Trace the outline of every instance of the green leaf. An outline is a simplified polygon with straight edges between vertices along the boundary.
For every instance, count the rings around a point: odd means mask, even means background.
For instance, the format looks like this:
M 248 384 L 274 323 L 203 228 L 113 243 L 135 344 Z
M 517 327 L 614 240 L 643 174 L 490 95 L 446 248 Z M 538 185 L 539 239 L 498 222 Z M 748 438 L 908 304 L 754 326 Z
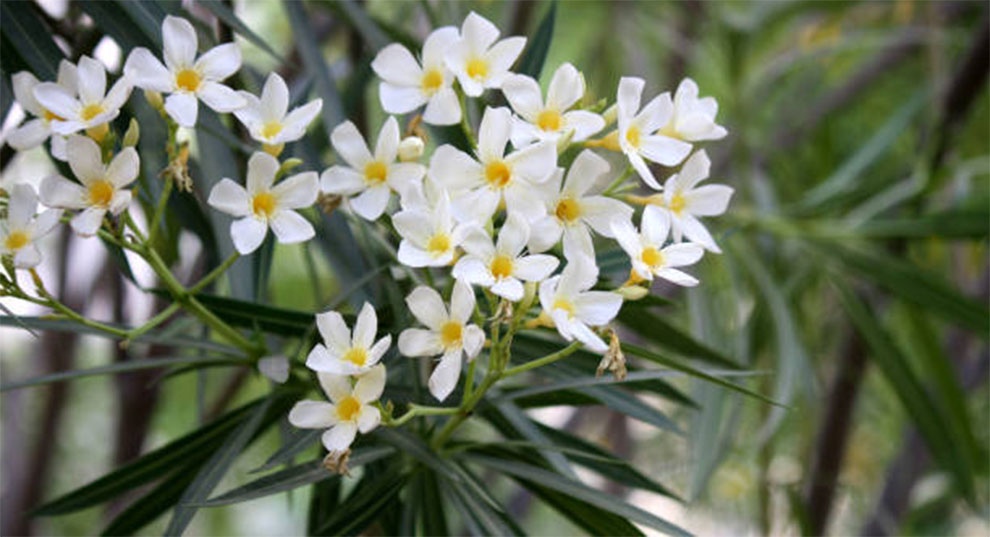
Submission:
M 425 535 L 437 536 L 449 534 L 443 502 L 441 498 L 437 474 L 430 471 L 423 471 L 418 474 L 418 486 L 414 489 L 419 497 L 422 517 L 423 531 Z M 449 487 L 451 482 L 444 480 L 444 488 Z
M 41 81 L 55 81 L 60 60 L 65 57 L 52 38 L 52 33 L 46 27 L 35 11 L 38 7 L 33 2 L 0 2 L 0 17 L 3 21 L 0 31 L 8 44 L 14 47 L 24 61 Z
M 101 534 L 106 536 L 117 535 L 131 535 L 136 534 L 155 519 L 176 505 L 183 493 L 196 476 L 208 453 L 205 452 L 196 456 L 184 466 L 177 468 L 171 475 L 130 505 L 116 516 L 103 530 Z
M 913 218 L 878 219 L 866 221 L 852 230 L 856 235 L 874 239 L 901 238 L 933 238 L 984 239 L 990 234 L 990 211 L 985 209 L 987 204 L 983 203 L 984 208 L 960 208 L 923 215 Z
M 639 536 L 644 535 L 639 529 L 623 517 L 585 501 L 578 499 L 573 496 L 545 486 L 539 482 L 514 476 L 514 480 L 559 513 L 588 532 L 592 535 L 607 537 L 619 535 L 624 536 Z
M 452 481 L 459 481 L 460 477 L 449 462 L 437 456 L 433 449 L 413 434 L 403 429 L 387 428 L 383 427 L 376 430 L 372 435 L 394 447 L 399 451 L 412 456 L 429 468 L 435 471 L 446 479 Z
M 259 328 L 263 331 L 286 336 L 299 336 L 315 323 L 315 313 L 306 312 L 275 307 L 247 301 L 200 293 L 195 296 L 198 301 L 223 320 L 234 326 L 249 329 Z
M 741 367 L 737 362 L 718 351 L 698 341 L 694 337 L 644 308 L 636 307 L 623 307 L 619 315 L 619 320 L 622 324 L 655 344 L 678 353 L 686 357 L 702 360 L 719 366 L 740 369 Z
M 318 533 L 325 533 L 337 535 L 350 535 L 359 533 L 376 520 L 377 516 L 395 499 L 412 474 L 403 471 L 399 465 L 394 464 L 387 467 L 385 472 L 365 475 L 355 487 L 351 495 L 337 506 L 336 510 L 324 526 L 318 529 Z
M 533 482 L 579 500 L 583 501 L 637 523 L 643 524 L 670 535 L 689 536 L 688 532 L 679 527 L 648 512 L 624 502 L 574 480 L 568 479 L 556 473 L 528 464 L 481 455 L 465 454 L 464 459 L 504 474 Z
M 462 514 L 465 524 L 469 526 L 470 533 L 474 535 L 497 535 L 501 536 L 512 535 L 518 536 L 524 534 L 504 511 L 500 512 L 484 502 L 479 500 L 460 484 L 452 483 L 445 486 L 441 491 L 447 495 L 449 502 Z
M 373 52 L 378 50 L 389 44 L 389 39 L 375 21 L 371 19 L 367 11 L 356 2 L 352 0 L 342 0 L 330 3 L 329 7 L 344 18 L 350 26 L 358 32 L 364 41 Z
M 283 6 L 289 20 L 295 41 L 307 72 L 312 73 L 315 78 L 315 88 L 317 93 L 323 100 L 322 118 L 327 136 L 329 137 L 336 125 L 344 120 L 347 116 L 343 108 L 335 82 L 329 70 L 329 66 L 323 56 L 320 45 L 314 38 L 316 34 L 309 23 L 310 19 L 303 8 L 304 3 L 294 0 L 283 0 Z
M 149 35 L 134 21 L 128 13 L 121 8 L 118 2 L 111 2 L 103 0 L 80 0 L 79 4 L 85 14 L 89 16 L 101 30 L 114 39 L 123 50 L 130 50 L 137 47 L 146 47 L 158 52 L 162 47 L 160 32 L 160 26 L 153 34 Z
M 282 445 L 274 454 L 270 456 L 262 466 L 252 471 L 252 473 L 264 472 L 290 461 L 297 455 L 319 441 L 323 431 L 318 429 L 299 429 L 292 432 Z
M 538 80 L 542 71 L 553 37 L 557 4 L 555 0 L 549 8 L 532 39 L 530 39 L 518 65 L 517 72 L 531 77 Z
M 267 42 L 251 29 L 230 9 L 219 0 L 199 0 L 197 4 L 204 7 L 234 31 L 264 51 L 281 64 L 287 63 Z

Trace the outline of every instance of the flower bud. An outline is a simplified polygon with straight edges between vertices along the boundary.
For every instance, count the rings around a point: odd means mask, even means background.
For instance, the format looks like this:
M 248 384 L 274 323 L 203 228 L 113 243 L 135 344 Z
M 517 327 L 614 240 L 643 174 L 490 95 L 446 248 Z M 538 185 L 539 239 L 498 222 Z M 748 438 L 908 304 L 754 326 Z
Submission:
M 622 296 L 625 301 L 635 301 L 641 299 L 646 296 L 650 291 L 646 288 L 634 285 L 620 287 L 614 291 Z
M 144 90 L 144 94 L 145 98 L 149 104 L 153 108 L 158 111 L 162 111 L 164 106 L 162 95 L 158 92 L 150 90 Z
M 398 154 L 400 161 L 405 162 L 409 162 L 418 160 L 423 155 L 425 146 L 424 141 L 419 136 L 408 136 L 399 143 Z
M 137 145 L 140 137 L 140 129 L 139 124 L 135 118 L 131 118 L 128 128 L 124 135 L 122 143 L 124 147 L 133 147 Z
M 301 165 L 304 162 L 298 158 L 289 158 L 282 163 L 276 174 L 277 178 L 282 176 L 288 173 L 295 168 Z
M 602 116 L 606 123 L 606 126 L 614 123 L 617 119 L 617 104 L 614 104 L 603 112 Z

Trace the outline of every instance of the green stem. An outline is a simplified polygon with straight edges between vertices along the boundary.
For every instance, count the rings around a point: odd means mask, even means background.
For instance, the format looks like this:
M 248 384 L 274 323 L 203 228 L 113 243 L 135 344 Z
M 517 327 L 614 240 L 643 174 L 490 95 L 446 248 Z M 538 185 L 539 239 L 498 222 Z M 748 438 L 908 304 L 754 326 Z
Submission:
M 126 339 L 131 340 L 136 339 L 151 329 L 157 326 L 166 320 L 180 308 L 179 302 L 175 302 L 166 308 L 142 325 L 127 332 Z
M 415 404 L 410 404 L 410 408 L 404 415 L 399 418 L 386 423 L 387 426 L 397 427 L 402 425 L 414 418 L 420 416 L 450 415 L 455 414 L 459 411 L 459 407 L 441 407 L 423 406 Z
M 631 165 L 627 165 L 626 169 L 603 191 L 601 195 L 607 196 L 613 193 L 613 191 L 623 184 L 633 172 L 634 170 Z
M 34 303 L 50 307 L 56 311 L 82 325 L 102 331 L 116 336 L 122 338 L 126 338 L 128 332 L 127 331 L 88 319 L 63 304 L 50 294 L 44 286 L 42 281 L 34 269 L 29 269 L 39 294 L 44 300 L 39 300 L 22 293 L 19 297 Z
M 564 358 L 572 354 L 582 347 L 580 341 L 575 341 L 568 346 L 561 350 L 538 359 L 533 360 L 512 368 L 505 370 L 502 375 L 502 379 L 520 374 L 525 372 L 554 362 Z
M 194 295 L 203 289 L 211 283 L 218 277 L 224 273 L 241 256 L 236 250 L 231 256 L 188 290 L 188 293 Z
M 149 224 L 149 232 L 147 242 L 153 245 L 157 236 L 158 232 L 173 186 L 174 182 L 170 175 L 167 176 L 153 216 Z
M 466 380 L 464 394 L 465 399 L 470 397 L 474 388 L 474 384 L 477 361 L 476 359 L 470 360 L 466 376 Z
M 468 118 L 468 110 L 466 104 L 466 98 L 462 89 L 458 87 L 457 92 L 462 112 L 461 125 L 462 130 L 471 147 L 476 147 L 476 145 L 471 127 L 470 126 Z

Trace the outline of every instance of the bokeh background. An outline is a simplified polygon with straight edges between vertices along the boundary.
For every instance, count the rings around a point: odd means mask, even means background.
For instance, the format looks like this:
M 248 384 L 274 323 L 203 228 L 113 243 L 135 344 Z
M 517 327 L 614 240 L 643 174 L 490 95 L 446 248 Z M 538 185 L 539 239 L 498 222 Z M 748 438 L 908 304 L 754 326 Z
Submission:
M 698 403 L 697 410 L 650 400 L 671 413 L 686 434 L 663 433 L 600 407 L 541 409 L 536 416 L 620 453 L 683 496 L 685 503 L 637 491 L 629 500 L 700 535 L 887 534 L 990 535 L 987 470 L 988 418 L 987 250 L 990 111 L 986 81 L 990 45 L 986 2 L 870 1 L 613 2 L 561 1 L 542 83 L 566 60 L 585 72 L 590 102 L 610 98 L 623 74 L 644 77 L 648 94 L 671 90 L 687 75 L 720 103 L 718 120 L 731 134 L 710 148 L 714 179 L 737 189 L 728 213 L 715 224 L 725 255 L 705 257 L 697 272 L 704 285 L 688 291 L 657 287 L 678 305 L 663 311 L 668 320 L 755 371 L 746 384 L 789 407 L 773 407 L 703 382 L 671 379 Z M 137 455 L 191 430 L 220 409 L 266 391 L 265 380 L 254 373 L 220 369 L 166 378 L 154 370 L 2 393 L 2 534 L 87 535 L 109 516 L 103 506 L 63 517 L 28 520 L 25 509 L 89 481 Z M 531 35 L 551 5 L 546 2 L 407 2 L 371 0 L 349 4 L 305 2 L 309 25 L 342 95 L 343 112 L 365 130 L 383 119 L 369 65 L 375 45 L 349 9 L 363 10 L 385 33 L 421 39 L 437 24 L 457 24 L 474 9 L 511 34 Z M 95 318 L 134 323 L 159 306 L 127 281 L 94 240 L 76 239 L 65 228 L 47 239 L 43 275 L 65 302 Z M 241 0 L 224 3 L 277 53 L 298 67 L 287 67 L 215 18 L 214 11 L 192 1 L 169 5 L 243 45 L 245 63 L 255 75 L 278 70 L 298 92 L 310 87 L 293 29 L 281 2 Z M 53 371 L 96 366 L 129 358 L 107 340 L 62 333 L 31 334 L 10 325 L 0 328 L 0 371 L 5 383 Z M 335 296 L 342 276 L 315 248 L 279 245 L 263 296 L 273 304 L 312 312 Z M 198 513 L 188 534 L 294 535 L 305 531 L 308 488 L 294 493 Z M 44 0 L 33 5 L 66 53 L 91 53 L 118 74 L 126 52 L 72 1 Z M 504 486 L 511 512 L 534 534 L 571 535 L 579 530 L 525 494 Z M 36 184 L 54 169 L 42 149 L 16 155 L 4 145 L 0 185 L 26 181 Z M 224 490 L 242 482 L 280 443 L 274 432 L 254 445 L 217 489 Z M 183 274 L 195 274 L 203 254 L 198 238 L 188 233 L 178 242 Z M 10 65 L 3 65 L 4 133 L 24 117 L 16 105 L 8 110 Z M 1 298 L 9 312 L 36 316 L 38 310 Z M 623 488 L 600 481 L 603 494 L 627 495 Z M 261 79 L 248 76 L 240 84 L 257 92 Z M 877 332 L 893 354 L 877 351 Z M 840 299 L 844 289 L 862 309 Z M 161 532 L 165 518 L 145 530 Z M 937 439 L 942 424 L 951 435 Z M 149 276 L 136 265 L 138 281 Z

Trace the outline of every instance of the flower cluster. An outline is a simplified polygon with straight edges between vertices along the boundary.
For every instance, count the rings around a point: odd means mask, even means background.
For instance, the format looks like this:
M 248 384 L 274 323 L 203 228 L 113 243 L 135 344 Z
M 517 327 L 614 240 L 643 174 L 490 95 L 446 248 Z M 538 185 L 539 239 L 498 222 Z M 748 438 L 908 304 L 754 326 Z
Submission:
M 67 159 L 76 181 L 54 176 L 43 181 L 40 197 L 45 206 L 78 211 L 70 225 L 80 235 L 93 235 L 110 226 L 108 216 L 126 215 L 132 196 L 129 188 L 140 173 L 138 155 L 131 142 L 116 150 L 107 128 L 136 86 L 174 127 L 194 127 L 200 101 L 219 113 L 232 113 L 262 147 L 249 158 L 245 182 L 225 177 L 209 192 L 208 205 L 235 218 L 229 227 L 232 241 L 239 254 L 255 252 L 271 229 L 278 243 L 299 243 L 315 237 L 314 228 L 303 210 L 315 204 L 320 194 L 339 198 L 356 223 L 380 222 L 399 242 L 394 257 L 413 274 L 426 275 L 430 285 L 417 285 L 405 299 L 419 326 L 406 328 L 398 336 L 398 352 L 408 357 L 440 357 L 427 383 L 431 394 L 442 402 L 458 387 L 464 358 L 472 362 L 486 345 L 496 346 L 498 325 L 554 328 L 562 338 L 598 353 L 609 353 L 608 328 L 627 298 L 646 294 L 640 284 L 658 277 L 685 287 L 699 282 L 681 269 L 720 249 L 700 218 L 723 214 L 733 192 L 729 186 L 698 184 L 709 176 L 710 161 L 699 143 L 724 137 L 727 131 L 716 123 L 717 105 L 713 97 L 700 98 L 697 84 L 685 78 L 674 93 L 664 92 L 642 105 L 645 81 L 634 77 L 621 78 L 612 107 L 585 105 L 586 82 L 576 66 L 564 62 L 552 75 L 545 96 L 535 78 L 510 71 L 527 44 L 524 37 L 501 38 L 494 24 L 472 12 L 459 28 L 441 27 L 426 38 L 419 56 L 395 43 L 379 51 L 371 66 L 380 79 L 380 103 L 388 114 L 416 114 L 402 138 L 399 117 L 388 116 L 373 143 L 350 121 L 337 125 L 329 138 L 340 162 L 321 172 L 287 174 L 298 162 L 278 161 L 284 145 L 300 139 L 323 105 L 319 99 L 290 111 L 287 83 L 273 72 L 258 97 L 222 84 L 241 68 L 239 46 L 226 42 L 199 55 L 196 31 L 185 19 L 169 16 L 163 21 L 163 60 L 144 47 L 131 51 L 121 77 L 107 92 L 104 66 L 84 56 L 76 66 L 63 61 L 57 82 L 39 83 L 30 73 L 18 73 L 13 80 L 18 103 L 36 117 L 12 133 L 11 144 L 22 150 L 52 138 L 52 155 Z M 365 303 L 350 330 L 340 312 L 317 314 L 316 323 L 323 340 L 306 359 L 330 402 L 301 401 L 288 416 L 296 427 L 327 429 L 322 441 L 331 454 L 345 454 L 355 437 L 393 419 L 378 402 L 386 383 L 385 355 L 393 342 L 390 334 L 376 340 L 378 321 L 374 306 Z M 51 229 L 60 217 L 57 210 L 34 216 L 35 194 L 29 187 L 14 189 L 0 232 L 4 254 L 13 254 L 16 267 L 30 267 L 41 259 L 31 242 Z M 599 279 L 595 240 L 615 242 L 630 258 L 629 280 L 619 288 Z M 427 141 L 418 121 L 433 125 L 461 125 L 470 147 L 443 144 L 426 154 Z M 492 91 L 500 91 L 508 106 L 484 106 L 476 133 L 471 129 L 469 108 Z M 625 170 L 615 170 L 596 149 L 624 154 Z M 681 168 L 661 185 L 649 163 Z M 185 166 L 183 152 L 169 146 L 171 166 Z M 449 285 L 434 288 L 430 271 L 439 268 Z M 477 292 L 484 296 L 491 316 L 486 320 L 475 301 Z M 651 194 L 632 195 L 639 179 Z

